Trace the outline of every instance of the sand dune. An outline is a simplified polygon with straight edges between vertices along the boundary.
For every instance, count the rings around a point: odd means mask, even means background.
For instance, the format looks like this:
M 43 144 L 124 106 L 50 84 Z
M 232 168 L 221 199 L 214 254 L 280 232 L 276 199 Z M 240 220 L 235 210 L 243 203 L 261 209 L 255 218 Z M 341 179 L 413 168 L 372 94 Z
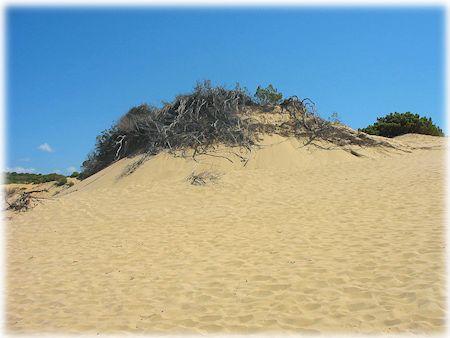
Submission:
M 264 138 L 262 148 L 243 155 L 251 157 L 246 165 L 229 149 L 220 149 L 216 155 L 230 158 L 207 156 L 186 159 L 165 154 L 149 159 L 128 176 L 121 174 L 140 158 L 124 159 L 67 190 L 57 198 L 12 218 L 7 224 L 7 327 L 10 332 L 88 332 L 92 333 L 125 332 L 191 332 L 196 333 L 219 332 L 352 332 L 369 333 L 392 332 L 427 333 L 444 331 L 445 285 L 444 171 L 445 139 L 418 135 L 407 135 L 394 139 L 403 149 L 358 149 L 361 158 L 339 149 L 324 150 L 316 146 L 302 147 L 298 140 L 276 136 Z M 188 175 L 206 170 L 217 174 L 219 179 L 204 186 L 192 186 L 186 180 Z

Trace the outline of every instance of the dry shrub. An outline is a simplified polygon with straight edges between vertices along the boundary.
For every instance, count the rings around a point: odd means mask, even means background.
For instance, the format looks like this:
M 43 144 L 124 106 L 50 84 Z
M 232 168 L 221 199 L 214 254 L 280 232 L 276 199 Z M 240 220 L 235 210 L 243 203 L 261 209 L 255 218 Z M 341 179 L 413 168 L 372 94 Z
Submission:
M 187 179 L 188 182 L 193 185 L 200 186 L 205 185 L 209 183 L 215 183 L 220 177 L 217 173 L 213 173 L 208 171 L 204 171 L 197 173 L 193 172 Z
M 35 196 L 33 196 L 33 194 L 41 192 L 48 192 L 47 188 L 41 190 L 23 191 L 19 193 L 18 197 L 12 198 L 11 202 L 6 201 L 8 206 L 7 209 L 9 210 L 18 211 L 18 212 L 22 211 L 26 211 L 32 208 L 35 205 L 31 202 L 37 201 L 42 198 L 40 198 Z
M 206 81 L 198 84 L 192 93 L 177 96 L 173 102 L 164 104 L 163 108 L 158 108 L 144 104 L 133 108 L 126 114 L 111 128 L 101 133 L 97 138 L 95 150 L 88 155 L 88 159 L 82 165 L 83 170 L 79 178 L 85 178 L 105 168 L 121 158 L 141 153 L 151 156 L 165 150 L 174 153 L 179 150 L 193 149 L 193 156 L 210 153 L 211 149 L 216 145 L 236 146 L 249 149 L 256 144 L 261 133 L 272 132 L 287 136 L 308 139 L 305 145 L 312 144 L 316 140 L 324 140 L 340 147 L 349 145 L 370 146 L 384 145 L 391 146 L 389 143 L 378 141 L 361 132 L 357 132 L 343 125 L 324 120 L 317 114 L 315 104 L 308 98 L 301 100 L 294 96 L 283 101 L 277 106 L 272 106 L 272 110 L 281 108 L 281 112 L 289 112 L 289 119 L 277 128 L 270 124 L 252 123 L 251 119 L 242 118 L 245 110 L 262 111 L 266 108 L 262 103 L 255 103 L 246 90 L 238 86 L 230 90 L 220 87 L 213 87 Z M 126 170 L 127 174 L 133 172 L 145 160 L 141 160 Z M 275 102 L 279 102 L 281 96 Z
M 8 185 L 5 189 L 5 198 L 8 199 L 14 196 L 20 189 L 17 187 L 8 187 Z
M 171 151 L 190 148 L 194 149 L 194 155 L 206 153 L 210 147 L 219 143 L 232 146 L 240 146 L 249 148 L 254 142 L 254 138 L 246 124 L 237 113 L 246 106 L 255 104 L 246 92 L 238 86 L 230 90 L 220 87 L 212 87 L 208 81 L 197 85 L 193 93 L 177 96 L 172 103 L 167 103 L 160 109 L 144 104 L 132 109 L 125 115 L 110 129 L 103 132 L 98 136 L 95 150 L 91 153 L 83 164 L 82 178 L 86 178 L 121 158 L 139 153 L 154 155 L 163 150 Z

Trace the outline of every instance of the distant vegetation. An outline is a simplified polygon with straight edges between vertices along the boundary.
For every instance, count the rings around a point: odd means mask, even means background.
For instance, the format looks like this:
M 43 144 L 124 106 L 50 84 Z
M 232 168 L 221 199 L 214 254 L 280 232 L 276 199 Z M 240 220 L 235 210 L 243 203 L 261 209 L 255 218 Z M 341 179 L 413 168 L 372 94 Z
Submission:
M 75 171 L 68 177 L 75 178 L 76 178 L 81 174 L 79 172 Z
M 36 184 L 50 182 L 55 181 L 58 186 L 61 186 L 67 183 L 67 178 L 63 175 L 58 174 L 54 173 L 48 174 L 41 174 L 25 173 L 7 172 L 5 176 L 5 183 L 8 184 L 16 183 L 17 184 L 26 184 L 31 183 Z
M 68 182 L 66 177 L 64 176 L 60 177 L 56 180 L 56 185 L 58 186 L 62 186 L 66 184 L 68 183 L 66 182 Z
M 431 118 L 424 117 L 420 117 L 419 114 L 414 114 L 409 112 L 403 113 L 394 112 L 383 117 L 379 117 L 375 123 L 367 127 L 359 130 L 369 134 L 387 137 L 393 137 L 405 134 L 412 133 L 422 134 L 436 136 L 444 136 L 443 131 L 433 123 Z

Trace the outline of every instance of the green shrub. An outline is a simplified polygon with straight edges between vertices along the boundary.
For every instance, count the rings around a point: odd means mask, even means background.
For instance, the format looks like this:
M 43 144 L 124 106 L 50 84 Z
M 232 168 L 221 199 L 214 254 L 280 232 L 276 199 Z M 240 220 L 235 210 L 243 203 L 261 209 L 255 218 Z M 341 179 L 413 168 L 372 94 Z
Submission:
M 66 184 L 67 184 L 67 179 L 64 175 L 63 177 L 61 177 L 57 179 L 55 184 L 58 186 L 62 186 Z
M 17 184 L 26 184 L 30 183 L 37 184 L 49 182 L 56 181 L 60 179 L 65 178 L 65 176 L 59 174 L 53 173 L 44 175 L 42 174 L 22 173 L 12 172 L 7 172 L 5 176 L 5 183 L 8 184 L 16 183 Z
M 70 181 L 72 182 L 68 182 L 68 186 L 71 187 L 74 185 L 74 182 Z
M 79 172 L 75 171 L 68 177 L 75 178 L 76 178 L 81 174 Z
M 270 85 L 266 88 L 262 88 L 259 86 L 257 87 L 255 95 L 254 95 L 257 100 L 258 103 L 262 105 L 269 105 L 267 104 L 274 105 L 280 103 L 283 96 L 282 94 L 277 91 L 278 90 L 271 85 L 273 84 L 268 84 Z
M 387 115 L 384 117 L 379 117 L 375 123 L 359 130 L 369 134 L 387 137 L 393 137 L 405 134 L 412 133 L 422 134 L 436 136 L 444 136 L 443 130 L 433 123 L 431 118 L 424 117 L 420 117 L 419 114 L 414 114 L 409 112 L 403 113 L 399 113 L 395 112 Z

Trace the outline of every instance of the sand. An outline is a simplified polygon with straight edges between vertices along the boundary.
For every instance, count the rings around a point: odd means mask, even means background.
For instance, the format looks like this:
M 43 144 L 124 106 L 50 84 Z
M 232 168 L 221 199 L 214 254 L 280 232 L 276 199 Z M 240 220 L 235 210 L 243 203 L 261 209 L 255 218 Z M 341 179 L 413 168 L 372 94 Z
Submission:
M 83 333 L 212 333 L 284 332 L 361 333 L 404 332 L 411 333 L 442 333 L 444 329 L 445 307 L 445 237 L 444 214 L 445 138 L 407 135 L 394 140 L 408 151 L 396 151 L 389 149 L 359 150 L 363 157 L 357 157 L 338 149 L 324 150 L 314 146 L 302 148 L 298 140 L 274 136 L 264 138 L 262 149 L 253 151 L 245 167 L 234 156 L 233 163 L 218 157 L 200 157 L 196 161 L 161 154 L 147 161 L 130 175 L 121 178 L 121 172 L 138 159 L 124 159 L 30 211 L 16 215 L 6 224 L 7 266 L 6 325 L 9 332 L 26 333 L 46 332 Z M 185 179 L 192 173 L 204 170 L 216 173 L 219 179 L 204 186 L 191 186 Z

